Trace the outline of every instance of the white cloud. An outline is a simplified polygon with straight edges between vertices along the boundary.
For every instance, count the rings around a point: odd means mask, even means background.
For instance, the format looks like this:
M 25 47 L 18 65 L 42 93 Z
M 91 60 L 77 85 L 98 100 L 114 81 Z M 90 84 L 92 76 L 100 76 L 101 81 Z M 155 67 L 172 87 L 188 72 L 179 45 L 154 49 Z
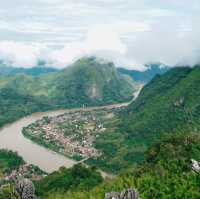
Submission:
M 44 47 L 38 44 L 35 44 L 29 45 L 21 43 L 8 41 L 2 41 L 4 42 L 0 42 L 0 59 L 4 60 L 9 63 L 10 63 L 14 66 L 19 67 L 30 67 L 35 66 L 40 55 L 42 55 L 42 51 L 44 50 Z
M 102 26 L 97 26 L 92 28 L 88 33 L 86 38 L 82 40 L 82 41 L 69 43 L 65 45 L 62 49 L 54 51 L 49 55 L 50 62 L 52 62 L 56 64 L 54 65 L 65 66 L 71 63 L 75 60 L 83 56 L 91 56 L 93 55 L 98 56 L 104 52 L 104 57 L 105 59 L 109 58 L 105 55 L 109 52 L 110 54 L 114 53 L 115 54 L 125 55 L 126 51 L 127 51 L 126 46 L 127 45 L 123 44 L 117 32 L 114 31 L 106 26 L 100 25 Z
M 73 42 L 69 42 L 64 45 L 64 47 L 57 49 L 53 49 L 42 44 L 27 44 L 15 42 L 0 42 L 0 58 L 8 60 L 15 66 L 21 66 L 28 67 L 35 66 L 39 58 L 46 60 L 47 63 L 61 68 L 73 63 L 76 60 L 84 56 L 96 56 L 113 62 L 118 66 L 122 66 L 142 70 L 144 69 L 144 64 L 154 61 L 162 62 L 169 65 L 186 64 L 194 65 L 200 61 L 199 56 L 200 43 L 199 36 L 200 30 L 197 25 L 195 29 L 189 24 L 179 25 L 175 22 L 171 25 L 172 29 L 165 25 L 158 27 L 156 22 L 152 25 L 130 22 L 121 23 L 113 24 L 98 25 L 91 28 L 88 32 L 85 38 Z M 137 34 L 132 42 L 127 42 L 122 39 L 124 33 L 133 33 Z M 127 25 L 132 23 L 132 26 Z
M 32 66 L 36 63 L 38 58 L 44 58 L 49 62 L 60 67 L 64 67 L 78 58 L 85 55 L 95 55 L 114 61 L 118 66 L 135 67 L 141 69 L 144 63 L 152 61 L 160 61 L 171 64 L 186 63 L 193 64 L 199 62 L 200 34 L 199 22 L 200 14 L 200 0 L 179 0 L 156 1 L 142 0 L 138 1 L 134 0 L 97 0 L 36 0 L 32 1 L 22 0 L 7 0 L 1 2 L 0 11 L 1 16 L 0 25 L 0 58 L 7 59 L 15 65 Z

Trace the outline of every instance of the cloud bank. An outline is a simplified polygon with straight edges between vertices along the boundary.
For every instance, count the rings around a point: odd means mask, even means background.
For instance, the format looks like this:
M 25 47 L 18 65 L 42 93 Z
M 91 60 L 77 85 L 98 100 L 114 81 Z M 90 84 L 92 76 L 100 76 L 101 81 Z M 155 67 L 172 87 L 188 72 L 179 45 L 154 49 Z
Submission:
M 127 0 L 126 3 L 121 0 L 78 0 L 75 2 L 71 0 L 36 0 L 31 2 L 26 0 L 16 0 L 14 5 L 12 0 L 8 0 L 1 5 L 0 10 L 1 15 L 0 24 L 0 58 L 14 66 L 31 67 L 35 66 L 40 59 L 44 60 L 50 65 L 62 68 L 70 64 L 83 56 L 96 56 L 113 62 L 118 66 L 143 70 L 146 63 L 155 61 L 164 63 L 170 65 L 193 65 L 200 62 L 200 0 L 186 0 L 178 1 L 172 0 L 151 2 L 151 5 L 148 0 L 142 0 L 139 2 L 135 0 Z

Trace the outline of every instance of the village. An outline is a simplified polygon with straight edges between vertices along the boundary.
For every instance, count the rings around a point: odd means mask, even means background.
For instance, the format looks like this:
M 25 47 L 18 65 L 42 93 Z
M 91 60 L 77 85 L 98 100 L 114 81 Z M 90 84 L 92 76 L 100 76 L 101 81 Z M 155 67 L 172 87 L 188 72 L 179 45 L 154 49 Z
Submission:
M 32 180 L 33 181 L 38 181 L 42 179 L 42 178 L 46 176 L 46 173 L 40 170 L 38 167 L 31 164 L 30 164 L 24 163 L 26 164 L 22 164 L 19 168 L 15 169 L 14 169 L 9 173 L 5 173 L 5 174 L 0 176 L 0 188 L 7 182 L 13 181 L 12 182 L 16 181 L 20 178 L 27 178 Z
M 100 135 L 106 131 L 106 125 L 107 121 L 115 116 L 116 109 L 100 109 L 100 110 L 68 112 L 62 115 L 57 116 L 53 117 L 45 117 L 39 120 L 34 123 L 23 129 L 23 134 L 31 139 L 36 142 L 44 146 L 62 154 L 68 157 L 78 160 L 83 160 L 87 159 L 91 157 L 97 157 L 101 155 L 101 151 L 97 150 L 94 145 L 95 141 Z

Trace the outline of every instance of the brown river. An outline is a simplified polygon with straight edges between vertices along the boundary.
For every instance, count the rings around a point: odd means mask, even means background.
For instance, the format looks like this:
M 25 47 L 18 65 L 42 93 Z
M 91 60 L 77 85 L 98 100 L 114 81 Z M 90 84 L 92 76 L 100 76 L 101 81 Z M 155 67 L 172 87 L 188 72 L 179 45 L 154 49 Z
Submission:
M 7 149 L 18 152 L 19 155 L 22 156 L 27 163 L 37 165 L 43 170 L 47 172 L 51 172 L 57 170 L 60 166 L 71 167 L 78 162 L 71 159 L 65 157 L 59 154 L 45 148 L 34 143 L 28 139 L 23 136 L 22 131 L 23 127 L 28 126 L 28 125 L 45 116 L 54 116 L 62 114 L 66 112 L 73 111 L 81 110 L 82 111 L 86 111 L 95 109 L 106 108 L 111 109 L 109 108 L 126 106 L 129 103 L 126 103 L 122 104 L 117 104 L 108 106 L 100 107 L 85 108 L 75 109 L 59 110 L 39 113 L 35 113 L 29 116 L 23 118 L 11 124 L 9 124 L 0 129 L 0 148 L 5 149 Z
M 39 119 L 45 116 L 56 116 L 62 114 L 66 112 L 75 111 L 82 110 L 80 111 L 85 111 L 104 108 L 108 108 L 107 109 L 123 107 L 127 106 L 130 102 L 128 103 L 116 104 L 107 106 L 97 107 L 86 108 L 74 109 L 59 110 L 39 113 L 35 113 L 29 116 L 23 118 L 11 124 L 9 124 L 0 129 L 0 149 L 7 149 L 18 152 L 19 155 L 23 157 L 23 158 L 27 163 L 36 165 L 46 172 L 51 172 L 57 170 L 59 167 L 64 166 L 68 168 L 72 166 L 78 162 L 71 159 L 65 157 L 59 154 L 54 152 L 34 143 L 28 139 L 23 136 L 22 131 L 23 127 L 25 127 Z M 134 99 L 139 95 L 139 91 L 135 93 Z

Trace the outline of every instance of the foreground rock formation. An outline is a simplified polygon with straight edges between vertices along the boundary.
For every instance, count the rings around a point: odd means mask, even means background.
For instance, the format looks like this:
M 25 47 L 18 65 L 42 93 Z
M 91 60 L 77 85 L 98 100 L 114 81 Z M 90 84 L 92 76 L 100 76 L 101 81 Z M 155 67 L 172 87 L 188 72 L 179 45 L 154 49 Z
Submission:
M 116 192 L 106 193 L 105 198 L 106 199 L 139 199 L 139 195 L 137 191 L 133 189 L 128 189 L 122 192 Z
M 31 181 L 28 179 L 21 179 L 19 180 L 18 181 L 16 187 L 16 191 L 17 191 L 20 197 L 20 199 L 37 199 L 36 195 L 35 194 L 35 188 L 32 182 L 33 181 Z

